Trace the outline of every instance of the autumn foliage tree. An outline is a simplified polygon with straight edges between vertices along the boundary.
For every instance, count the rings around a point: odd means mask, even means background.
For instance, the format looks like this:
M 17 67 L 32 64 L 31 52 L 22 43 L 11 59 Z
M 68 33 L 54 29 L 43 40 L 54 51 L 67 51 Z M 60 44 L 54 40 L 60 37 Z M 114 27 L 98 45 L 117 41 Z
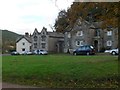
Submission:
M 67 12 L 65 10 L 61 10 L 59 13 L 58 18 L 57 18 L 54 26 L 58 33 L 59 32 L 63 32 L 66 27 L 67 27 L 68 23 L 67 16 Z
M 61 32 L 63 32 L 67 26 L 73 27 L 74 24 L 79 17 L 82 17 L 82 19 L 87 20 L 89 22 L 101 22 L 101 21 L 103 22 L 101 26 L 101 28 L 107 28 L 109 26 L 114 27 L 118 27 L 118 16 L 119 18 L 118 11 L 118 7 L 119 3 L 115 2 L 74 2 L 71 6 L 67 11 L 66 13 L 64 10 L 59 12 L 58 18 L 57 18 L 54 26 L 55 26 L 56 31 Z M 61 12 L 65 14 L 60 14 Z M 59 18 L 60 17 L 62 18 Z

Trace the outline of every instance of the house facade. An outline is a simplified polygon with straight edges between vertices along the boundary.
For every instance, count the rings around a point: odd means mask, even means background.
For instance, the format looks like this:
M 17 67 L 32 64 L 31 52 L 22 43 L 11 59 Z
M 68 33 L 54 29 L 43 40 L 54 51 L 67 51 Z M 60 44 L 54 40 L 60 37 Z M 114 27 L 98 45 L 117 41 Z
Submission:
M 45 50 L 51 52 L 63 52 L 63 47 L 64 49 L 63 45 L 64 41 L 64 35 L 62 33 L 54 32 L 48 32 L 46 28 L 44 26 L 41 32 L 37 32 L 39 31 L 36 29 L 34 31 L 31 37 L 32 41 L 32 49 L 33 51 L 39 49 Z
M 94 22 L 90 23 L 84 20 L 80 19 L 78 19 L 74 25 L 73 28 L 69 28 L 69 26 L 64 33 L 64 52 L 68 52 L 69 50 L 73 50 L 79 47 L 79 46 L 86 45 L 93 45 L 95 48 L 96 52 L 99 52 L 103 50 L 104 49 L 108 49 L 117 48 L 118 46 L 118 29 L 112 28 L 108 27 L 110 28 L 104 29 L 104 30 L 100 28 L 100 25 L 103 23 L 99 22 Z
M 22 51 L 23 46 L 22 45 L 21 47 L 22 43 L 27 43 L 26 45 L 28 45 L 29 47 L 28 43 L 29 41 L 30 40 L 30 49 L 28 50 L 27 47 L 25 48 L 26 50 L 31 51 L 38 50 L 38 49 L 43 50 L 45 50 L 49 52 L 63 52 L 64 48 L 63 45 L 64 47 L 64 35 L 62 33 L 54 32 L 49 32 L 48 33 L 47 28 L 43 27 L 42 31 L 41 32 L 37 32 L 39 31 L 35 28 L 35 29 L 32 35 L 29 35 L 27 32 L 22 38 L 21 40 L 21 38 L 18 39 L 16 44 L 17 50 L 19 53 L 21 49 L 22 52 L 23 50 Z M 26 41 L 22 40 L 23 39 L 28 40 L 28 41 L 24 42 Z M 29 38 L 29 39 L 25 39 L 28 38 Z
M 30 38 L 26 37 L 27 36 L 23 36 L 17 40 L 16 43 L 16 51 L 21 54 L 22 54 L 22 52 L 32 51 L 31 50 L 31 46 L 32 44 Z
M 17 52 L 22 53 L 22 51 L 30 51 L 39 50 L 37 49 L 45 50 L 49 52 L 58 52 L 60 53 L 65 52 L 65 53 L 71 50 L 72 51 L 80 46 L 85 45 L 93 45 L 95 48 L 96 52 L 100 52 L 106 49 L 111 49 L 118 48 L 118 28 L 115 28 L 109 27 L 105 29 L 104 30 L 100 27 L 102 23 L 100 22 L 93 22 L 91 23 L 81 19 L 82 18 L 79 18 L 74 25 L 73 28 L 67 27 L 64 33 L 52 32 L 47 31 L 47 28 L 43 27 L 43 28 L 40 33 L 35 27 L 35 29 L 32 35 L 30 35 L 27 33 L 23 36 L 17 40 L 16 44 L 16 48 Z

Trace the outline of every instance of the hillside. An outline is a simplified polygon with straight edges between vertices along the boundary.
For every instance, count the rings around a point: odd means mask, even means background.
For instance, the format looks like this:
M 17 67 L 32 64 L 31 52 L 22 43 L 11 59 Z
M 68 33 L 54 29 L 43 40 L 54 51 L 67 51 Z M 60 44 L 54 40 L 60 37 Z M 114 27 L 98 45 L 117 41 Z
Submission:
M 1 35 L 0 42 L 0 46 L 2 49 L 3 53 L 8 52 L 14 49 L 15 49 L 15 45 L 16 39 L 20 37 L 22 35 L 17 34 L 17 33 L 6 30 L 0 30 Z
M 10 31 L 6 30 L 0 30 L 0 33 L 2 31 L 2 38 L 3 42 L 6 41 L 4 42 L 9 41 L 16 41 L 17 38 L 21 36 L 21 35 L 18 34 Z

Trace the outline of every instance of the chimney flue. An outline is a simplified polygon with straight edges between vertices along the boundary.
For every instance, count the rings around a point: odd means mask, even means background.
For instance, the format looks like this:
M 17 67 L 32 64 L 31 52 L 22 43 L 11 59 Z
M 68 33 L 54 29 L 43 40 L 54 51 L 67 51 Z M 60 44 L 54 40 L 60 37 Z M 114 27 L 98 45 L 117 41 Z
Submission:
M 29 37 L 29 33 L 27 31 L 25 34 L 26 37 Z

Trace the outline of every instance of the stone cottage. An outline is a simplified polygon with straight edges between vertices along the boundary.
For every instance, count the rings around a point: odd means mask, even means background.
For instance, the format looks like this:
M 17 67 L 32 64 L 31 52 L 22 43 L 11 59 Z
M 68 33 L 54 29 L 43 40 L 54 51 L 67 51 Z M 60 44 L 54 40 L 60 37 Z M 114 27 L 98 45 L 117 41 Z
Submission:
M 118 30 L 117 28 L 113 28 L 109 27 L 108 28 L 104 30 L 100 28 L 100 25 L 103 23 L 99 22 L 93 22 L 91 23 L 87 21 L 83 20 L 80 18 L 79 18 L 74 25 L 73 28 L 67 27 L 64 33 L 64 43 L 65 41 L 64 48 L 64 52 L 68 52 L 68 50 L 73 50 L 79 47 L 79 46 L 86 45 L 93 45 L 95 48 L 96 52 L 99 52 L 103 50 L 104 49 L 108 49 L 117 48 L 118 46 Z

